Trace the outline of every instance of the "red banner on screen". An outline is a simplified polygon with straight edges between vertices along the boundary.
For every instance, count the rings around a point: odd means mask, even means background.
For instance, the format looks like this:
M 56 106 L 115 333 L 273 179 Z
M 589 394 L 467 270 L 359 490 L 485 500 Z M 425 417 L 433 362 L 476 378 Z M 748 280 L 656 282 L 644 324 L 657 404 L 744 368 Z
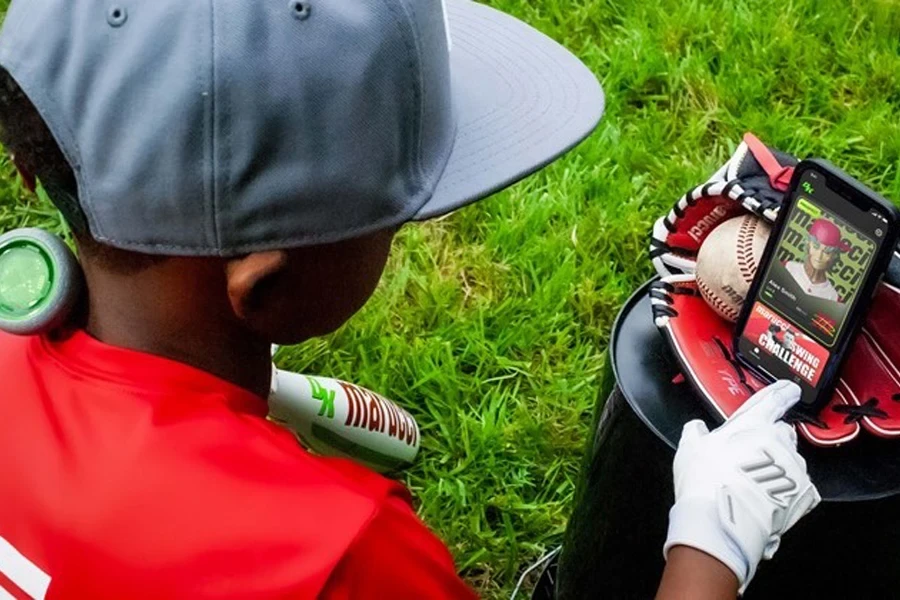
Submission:
M 761 351 L 769 354 L 788 366 L 790 370 L 812 386 L 816 386 L 830 354 L 827 350 L 769 308 L 757 301 L 742 335 Z

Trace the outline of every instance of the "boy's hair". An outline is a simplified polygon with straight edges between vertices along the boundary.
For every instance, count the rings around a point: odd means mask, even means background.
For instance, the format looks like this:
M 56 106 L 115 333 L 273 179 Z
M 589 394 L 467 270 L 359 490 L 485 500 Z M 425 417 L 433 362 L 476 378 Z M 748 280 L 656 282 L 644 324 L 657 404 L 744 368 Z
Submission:
M 162 261 L 165 257 L 149 255 L 115 248 L 98 242 L 91 236 L 87 222 L 79 203 L 77 182 L 72 168 L 39 112 L 18 84 L 5 69 L 0 68 L 0 141 L 14 157 L 17 164 L 39 180 L 50 198 L 63 215 L 75 236 L 80 253 L 84 256 L 108 269 L 125 274 L 138 272 Z

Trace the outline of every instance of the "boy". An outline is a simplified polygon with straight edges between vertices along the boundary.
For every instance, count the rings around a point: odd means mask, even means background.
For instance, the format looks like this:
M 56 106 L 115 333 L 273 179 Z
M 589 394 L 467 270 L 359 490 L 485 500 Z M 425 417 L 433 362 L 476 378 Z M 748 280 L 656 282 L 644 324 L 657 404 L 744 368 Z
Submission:
M 366 302 L 382 273 L 393 236 L 402 223 L 444 214 L 511 184 L 554 159 L 586 136 L 600 119 L 604 99 L 596 78 L 562 47 L 507 15 L 467 0 L 322 0 L 110 1 L 14 0 L 0 37 L 0 119 L 3 140 L 26 182 L 39 179 L 74 231 L 88 290 L 85 312 L 65 333 L 29 338 L 0 337 L 0 370 L 8 390 L 0 409 L 0 493 L 0 597 L 55 599 L 464 598 L 472 595 L 456 575 L 448 551 L 416 518 L 405 488 L 347 462 L 310 456 L 288 433 L 265 421 L 272 343 L 291 344 L 335 330 Z M 709 568 L 736 590 L 737 580 L 721 564 L 682 545 L 674 555 L 716 563 Z

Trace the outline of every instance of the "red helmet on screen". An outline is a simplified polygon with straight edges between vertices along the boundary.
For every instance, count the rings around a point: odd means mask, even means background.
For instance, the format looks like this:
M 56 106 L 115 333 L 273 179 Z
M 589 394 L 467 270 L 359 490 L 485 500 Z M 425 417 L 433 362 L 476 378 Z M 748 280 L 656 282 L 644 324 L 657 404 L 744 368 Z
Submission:
M 832 222 L 823 218 L 814 221 L 809 229 L 809 234 L 823 245 L 831 247 L 838 247 L 842 252 L 846 252 L 850 250 L 850 245 L 847 241 L 842 241 L 840 229 Z

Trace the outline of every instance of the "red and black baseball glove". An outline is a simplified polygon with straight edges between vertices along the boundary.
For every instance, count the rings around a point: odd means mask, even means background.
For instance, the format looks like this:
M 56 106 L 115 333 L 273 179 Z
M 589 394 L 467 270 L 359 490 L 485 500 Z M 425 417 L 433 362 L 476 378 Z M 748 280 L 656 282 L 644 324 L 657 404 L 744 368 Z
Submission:
M 748 133 L 731 159 L 706 183 L 688 192 L 669 213 L 655 224 L 651 241 L 650 256 L 662 279 L 652 286 L 651 295 L 655 322 L 669 342 L 683 369 L 686 378 L 717 417 L 724 420 L 736 411 L 763 383 L 738 363 L 732 353 L 734 326 L 718 316 L 700 296 L 694 276 L 697 253 L 709 233 L 724 221 L 741 214 L 752 213 L 770 222 L 774 221 L 798 159 L 767 147 Z M 796 417 L 798 428 L 806 439 L 819 446 L 836 446 L 854 439 L 862 429 L 882 437 L 900 437 L 900 339 L 894 331 L 900 310 L 900 284 L 892 275 L 900 272 L 900 257 L 896 254 L 889 275 L 878 291 L 863 329 L 849 352 L 832 399 L 817 418 Z

